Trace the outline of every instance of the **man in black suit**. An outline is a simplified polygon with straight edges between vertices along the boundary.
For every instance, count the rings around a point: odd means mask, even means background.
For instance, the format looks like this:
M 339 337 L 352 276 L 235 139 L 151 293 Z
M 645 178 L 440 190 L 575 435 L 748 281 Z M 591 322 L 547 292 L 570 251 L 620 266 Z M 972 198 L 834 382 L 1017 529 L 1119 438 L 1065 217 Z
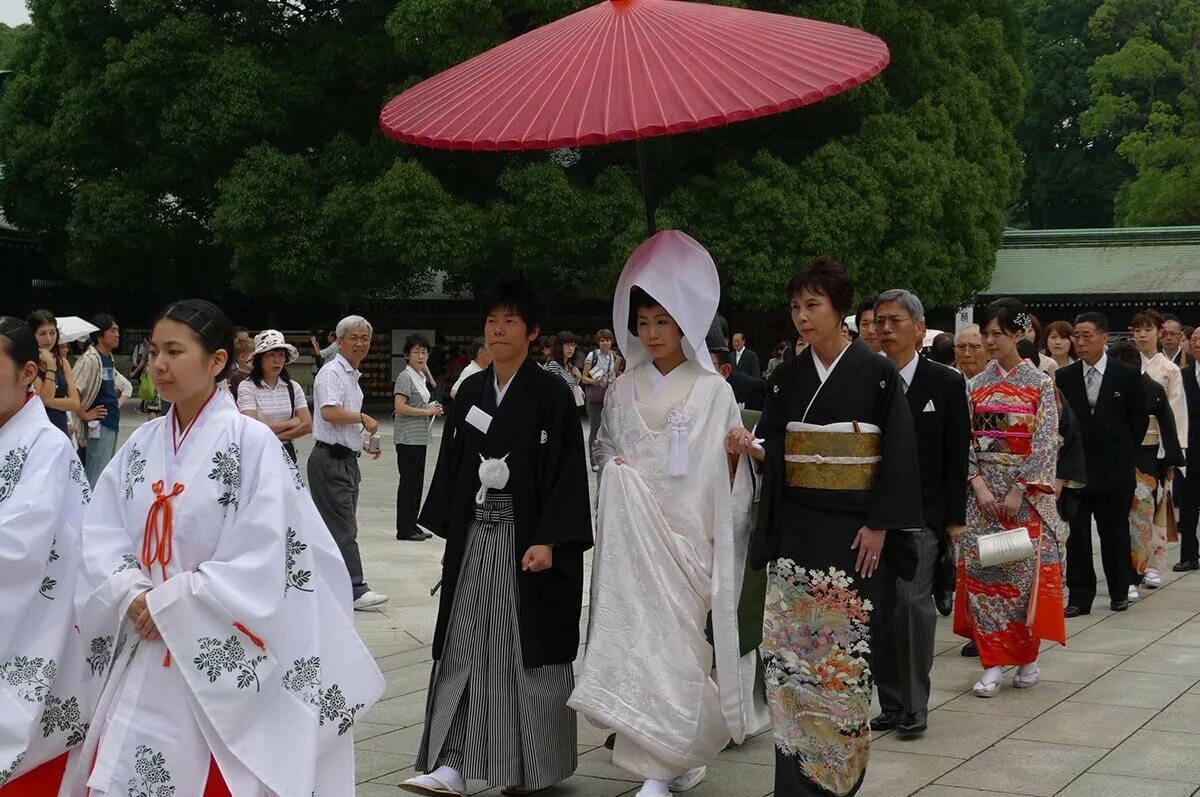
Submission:
M 1200 570 L 1200 543 L 1197 536 L 1197 527 L 1200 520 L 1200 371 L 1194 360 L 1181 371 L 1189 417 L 1188 434 L 1187 447 L 1187 478 L 1181 481 L 1183 485 L 1179 531 L 1180 547 L 1180 561 L 1172 569 L 1177 572 Z
M 1181 369 L 1191 364 L 1193 360 L 1185 351 L 1185 345 L 1188 341 L 1184 340 L 1183 327 L 1178 317 L 1172 314 L 1163 314 L 1162 347 L 1164 356 Z
M 1067 550 L 1068 617 L 1089 614 L 1097 590 L 1092 557 L 1092 520 L 1094 516 L 1100 539 L 1102 560 L 1112 611 L 1127 610 L 1132 569 L 1128 516 L 1135 488 L 1136 453 L 1146 431 L 1148 418 L 1139 369 L 1107 357 L 1108 321 L 1101 313 L 1087 312 L 1077 316 L 1073 338 L 1079 360 L 1058 370 L 1055 381 L 1081 426 L 1087 474 L 1086 487 L 1080 491 L 1078 510 L 1071 521 Z
M 754 351 L 749 350 L 747 346 L 748 341 L 744 333 L 738 332 L 732 336 L 733 350 L 732 359 L 734 370 L 757 379 L 761 377 L 761 369 L 757 355 Z
M 926 730 L 936 620 L 934 596 L 938 610 L 948 615 L 954 587 L 954 541 L 962 534 L 966 512 L 970 424 L 964 377 L 917 354 L 925 336 L 924 307 L 917 296 L 906 290 L 890 290 L 879 295 L 874 311 L 874 327 L 882 350 L 897 368 L 915 424 L 925 527 L 912 535 L 917 553 L 916 571 L 910 582 L 891 576 L 885 591 L 885 603 L 879 624 L 880 652 L 873 662 L 882 713 L 871 722 L 873 731 L 896 729 L 901 736 L 917 736 Z
M 728 382 L 734 393 L 735 399 L 744 409 L 762 412 L 765 406 L 766 384 L 764 379 L 750 376 L 735 369 L 733 362 L 734 354 L 727 346 L 725 335 L 727 328 L 725 319 L 718 315 L 714 321 L 707 338 L 707 343 L 712 359 L 714 367 Z

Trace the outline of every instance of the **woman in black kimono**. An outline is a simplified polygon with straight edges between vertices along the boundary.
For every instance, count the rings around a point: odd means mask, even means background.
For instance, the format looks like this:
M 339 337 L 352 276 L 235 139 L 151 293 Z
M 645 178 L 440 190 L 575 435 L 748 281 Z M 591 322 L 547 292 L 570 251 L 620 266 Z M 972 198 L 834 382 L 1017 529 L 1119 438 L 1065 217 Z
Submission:
M 788 287 L 793 323 L 809 346 L 805 352 L 779 366 L 769 379 L 766 407 L 755 433 L 765 442 L 757 449 L 753 435 L 743 429 L 732 429 L 726 442 L 731 452 L 753 455 L 764 467 L 761 507 L 750 555 L 754 568 L 769 567 L 762 654 L 775 731 L 776 759 L 776 796 L 853 795 L 860 788 L 869 756 L 871 677 L 869 666 L 871 614 L 882 591 L 882 576 L 875 575 L 883 557 L 894 574 L 910 578 L 916 560 L 906 531 L 922 527 L 923 519 L 914 427 L 900 379 L 892 363 L 858 342 L 846 343 L 840 326 L 851 305 L 854 284 L 843 266 L 831 258 L 819 257 L 794 276 Z
M 465 779 L 484 780 L 510 794 L 526 794 L 549 787 L 571 775 L 576 767 L 576 718 L 566 704 L 574 685 L 572 664 L 578 652 L 583 583 L 583 552 L 593 544 L 583 432 L 571 392 L 559 377 L 542 369 L 528 357 L 529 344 L 538 337 L 543 311 L 529 280 L 520 275 L 499 280 L 483 298 L 484 332 L 493 361 L 487 369 L 466 379 L 458 389 L 453 411 L 447 418 L 435 474 L 419 521 L 446 541 L 440 606 L 433 644 L 433 665 L 422 740 L 416 767 L 427 774 L 408 779 L 400 788 L 414 793 L 452 795 L 466 792 Z
M 1137 485 L 1130 514 L 1131 553 L 1133 573 L 1129 600 L 1138 600 L 1141 596 L 1135 588 L 1138 584 L 1152 590 L 1161 587 L 1162 581 L 1159 572 L 1163 566 L 1167 542 L 1166 520 L 1162 505 L 1166 498 L 1162 493 L 1164 485 L 1170 482 L 1172 468 L 1186 466 L 1186 459 L 1172 409 L 1166 389 L 1146 371 L 1141 376 L 1150 422 L 1135 458 Z M 1118 341 L 1110 346 L 1108 356 L 1139 368 L 1143 367 L 1143 356 L 1131 341 Z

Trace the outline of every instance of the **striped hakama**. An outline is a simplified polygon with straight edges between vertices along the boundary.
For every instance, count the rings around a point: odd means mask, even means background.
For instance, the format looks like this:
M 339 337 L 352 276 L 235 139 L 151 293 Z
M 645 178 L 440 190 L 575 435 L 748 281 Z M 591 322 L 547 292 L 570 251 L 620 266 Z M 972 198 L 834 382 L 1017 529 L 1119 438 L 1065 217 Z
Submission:
M 523 668 L 518 621 L 514 513 L 512 495 L 493 493 L 475 510 L 475 520 L 469 531 L 442 658 L 433 664 L 424 733 L 416 767 L 426 772 L 448 765 L 469 780 L 485 780 L 491 785 L 543 789 L 572 775 L 577 763 L 575 713 L 566 705 L 575 683 L 570 663 Z

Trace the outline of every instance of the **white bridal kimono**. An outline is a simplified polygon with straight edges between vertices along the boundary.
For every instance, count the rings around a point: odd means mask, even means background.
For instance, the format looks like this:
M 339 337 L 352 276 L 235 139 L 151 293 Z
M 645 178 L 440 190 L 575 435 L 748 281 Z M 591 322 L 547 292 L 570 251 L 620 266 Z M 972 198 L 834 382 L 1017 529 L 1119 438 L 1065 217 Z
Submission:
M 724 440 L 728 431 L 743 424 L 731 387 L 715 372 L 705 340 L 716 314 L 720 290 L 715 264 L 699 243 L 679 231 L 663 231 L 641 245 L 624 268 L 614 296 L 614 328 L 630 369 L 607 392 L 595 460 L 602 466 L 587 643 L 581 670 L 568 704 L 598 726 L 616 731 L 613 762 L 646 779 L 668 779 L 711 762 L 731 738 L 737 743 L 764 723 L 765 706 L 754 698 L 756 654 L 740 655 L 737 613 L 748 541 L 753 488 L 748 458 L 741 457 L 732 489 Z M 638 285 L 666 309 L 684 334 L 681 343 L 687 361 L 663 377 L 646 349 L 629 331 L 630 291 Z M 713 645 L 706 638 L 706 621 L 711 610 Z
M 141 796 L 200 797 L 214 759 L 233 797 L 345 797 L 355 791 L 351 727 L 384 691 L 383 678 L 353 627 L 350 586 L 344 565 L 302 482 L 299 472 L 266 425 L 239 414 L 227 392 L 217 390 L 186 432 L 178 433 L 174 412 L 139 427 L 107 468 L 97 486 L 85 521 L 84 582 L 78 598 L 83 619 L 119 616 L 123 621 L 115 660 L 80 761 L 72 769 L 74 797 L 83 797 L 85 780 L 91 797 Z M 163 641 L 141 642 L 124 613 L 136 595 L 152 587 L 146 600 Z
M 108 666 L 116 623 L 110 623 L 108 633 L 86 638 L 77 626 L 73 598 L 80 553 L 83 510 L 89 498 L 89 486 L 70 440 L 49 422 L 40 398 L 32 397 L 0 430 L 0 787 L 81 744 L 103 674 Z
M 588 642 L 577 684 L 569 704 L 595 724 L 618 733 L 613 762 L 643 777 L 667 779 L 711 762 L 731 739 L 737 743 L 763 723 L 754 713 L 755 654 L 740 656 L 737 609 L 747 548 L 753 488 L 747 460 L 742 457 L 732 492 L 723 438 L 730 429 L 741 425 L 741 415 L 726 380 L 687 362 L 668 375 L 669 382 L 653 395 L 654 365 L 645 364 L 619 378 L 608 391 L 596 456 L 608 459 L 602 475 L 589 612 Z M 678 433 L 686 436 L 687 474 L 670 475 L 671 438 Z M 711 610 L 713 645 L 706 640 L 706 619 Z M 617 455 L 626 462 L 621 466 L 611 460 Z M 716 680 L 712 675 L 715 650 Z

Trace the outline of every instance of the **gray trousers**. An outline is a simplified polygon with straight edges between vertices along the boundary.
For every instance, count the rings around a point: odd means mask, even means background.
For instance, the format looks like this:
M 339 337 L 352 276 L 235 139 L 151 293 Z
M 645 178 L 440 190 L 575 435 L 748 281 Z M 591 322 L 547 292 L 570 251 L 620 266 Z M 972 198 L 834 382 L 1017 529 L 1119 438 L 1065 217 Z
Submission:
M 594 464 L 594 454 L 597 435 L 600 429 L 602 420 L 603 402 L 594 402 L 588 401 L 587 406 L 589 425 L 588 454 L 589 462 Z
M 931 594 L 938 553 L 938 542 L 933 530 L 923 529 L 916 532 L 889 532 L 914 534 L 917 554 L 917 564 L 913 580 L 907 581 L 889 575 L 884 590 L 884 602 L 880 608 L 878 625 L 879 639 L 872 662 L 882 713 L 887 714 L 926 716 L 930 691 L 930 674 L 934 653 L 934 641 L 937 613 Z
M 364 578 L 357 538 L 358 530 L 356 514 L 361 476 L 357 457 L 336 458 L 325 448 L 315 447 L 310 454 L 307 465 L 309 488 L 314 502 L 341 553 L 348 570 L 355 600 L 369 590 Z

